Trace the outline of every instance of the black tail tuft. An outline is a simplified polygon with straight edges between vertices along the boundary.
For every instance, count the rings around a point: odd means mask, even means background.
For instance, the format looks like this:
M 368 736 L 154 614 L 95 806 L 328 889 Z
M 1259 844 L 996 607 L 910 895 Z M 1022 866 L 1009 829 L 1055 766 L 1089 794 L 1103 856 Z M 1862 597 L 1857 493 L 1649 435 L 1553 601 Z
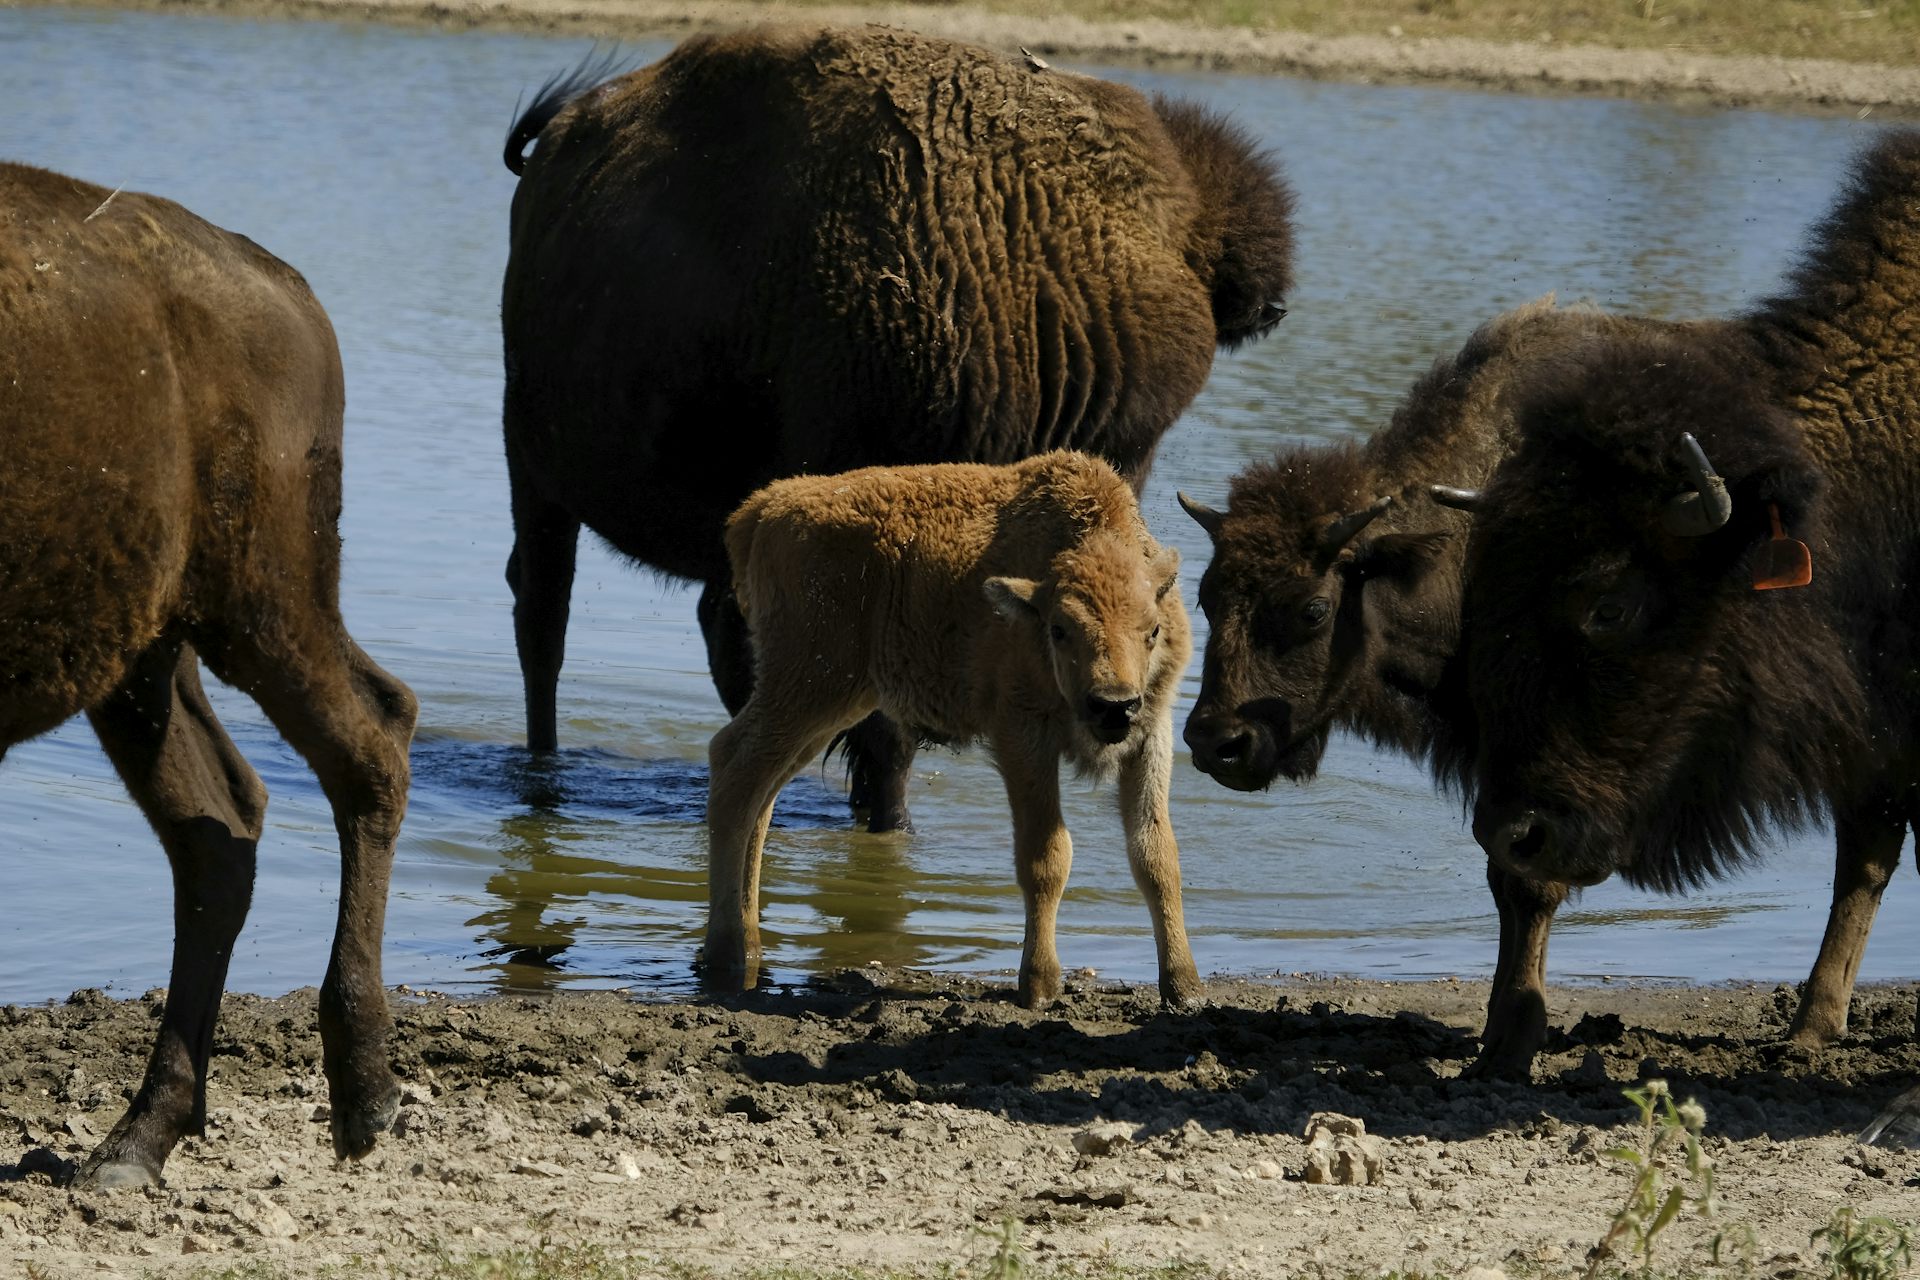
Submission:
M 572 71 L 557 73 L 542 84 L 528 108 L 519 114 L 507 137 L 503 158 L 506 167 L 517 176 L 525 171 L 527 147 L 565 106 L 579 96 L 625 70 L 626 57 L 617 45 L 603 51 L 596 45 Z

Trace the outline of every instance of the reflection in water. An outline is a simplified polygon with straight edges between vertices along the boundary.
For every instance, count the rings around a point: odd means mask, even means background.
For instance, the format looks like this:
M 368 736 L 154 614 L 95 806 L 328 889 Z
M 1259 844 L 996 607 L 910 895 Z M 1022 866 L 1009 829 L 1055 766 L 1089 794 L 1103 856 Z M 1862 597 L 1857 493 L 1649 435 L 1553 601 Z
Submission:
M 251 236 L 306 274 L 338 330 L 348 383 L 343 607 L 356 638 L 422 698 L 414 789 L 395 864 L 387 949 L 388 980 L 442 986 L 630 985 L 651 995 L 689 994 L 704 915 L 705 750 L 725 718 L 708 682 L 692 597 L 582 542 L 561 698 L 563 752 L 538 763 L 521 751 L 522 698 L 502 569 L 511 541 L 501 449 L 498 302 L 513 181 L 498 161 L 516 95 L 580 60 L 585 41 L 167 14 L 0 7 L 11 157 L 171 198 Z M 1209 550 L 1173 501 L 1177 487 L 1218 502 L 1235 470 L 1291 441 L 1345 439 L 1383 425 L 1411 381 L 1492 313 L 1546 293 L 1660 317 L 1726 312 L 1773 288 L 1870 123 L 1641 104 L 1134 70 L 1105 74 L 1222 109 L 1279 152 L 1299 199 L 1299 284 L 1273 337 L 1217 361 L 1207 390 L 1164 440 L 1142 507 L 1154 535 L 1183 552 L 1188 605 Z M 1339 971 L 1373 976 L 1486 975 L 1495 955 L 1482 855 L 1418 767 L 1337 738 L 1313 787 L 1229 794 L 1178 761 L 1171 797 L 1196 960 L 1204 972 Z M 864 962 L 1013 969 L 1023 929 L 1003 787 L 982 756 L 927 753 L 913 774 L 915 834 L 875 838 L 851 830 L 836 775 L 813 769 L 783 791 L 767 851 L 764 936 L 775 981 Z M 9 751 L 0 784 L 7 820 L 9 901 L 29 905 L 0 917 L 0 999 L 41 999 L 90 983 L 139 992 L 165 973 L 170 934 L 167 863 L 82 723 Z M 1751 873 L 1678 901 L 1602 885 L 1555 927 L 1550 973 L 1798 979 L 1820 939 L 1832 866 L 1826 838 L 1813 833 Z M 324 973 L 340 873 L 331 815 L 311 776 L 244 698 L 209 688 L 224 721 L 273 791 L 253 912 L 233 958 L 232 989 L 281 992 Z M 1149 983 L 1155 968 L 1145 909 L 1129 875 L 1111 794 L 1070 786 L 1063 802 L 1076 853 L 1059 929 L 1064 964 Z M 1920 971 L 1920 932 L 1882 928 L 1864 960 L 1867 979 Z M 45 920 L 85 912 L 85 947 L 48 948 Z M 1890 886 L 1886 917 L 1910 913 L 1911 879 Z

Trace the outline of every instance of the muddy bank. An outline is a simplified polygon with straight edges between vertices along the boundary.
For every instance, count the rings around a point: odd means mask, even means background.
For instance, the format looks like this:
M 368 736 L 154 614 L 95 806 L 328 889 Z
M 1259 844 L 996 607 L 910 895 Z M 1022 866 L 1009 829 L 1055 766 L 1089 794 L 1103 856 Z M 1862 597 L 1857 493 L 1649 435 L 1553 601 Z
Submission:
M 675 1264 L 919 1268 L 979 1259 L 986 1229 L 1013 1217 L 1031 1261 L 1043 1267 L 1192 1262 L 1229 1276 L 1463 1270 L 1477 1263 L 1548 1275 L 1576 1272 L 1626 1190 L 1625 1173 L 1600 1152 L 1634 1136 L 1621 1085 L 1657 1075 L 1705 1104 L 1727 1221 L 1753 1224 L 1765 1275 L 1799 1273 L 1818 1262 L 1807 1236 L 1836 1206 L 1920 1218 L 1920 1153 L 1860 1149 L 1850 1136 L 1920 1071 L 1913 984 L 1870 989 L 1855 999 L 1852 1035 L 1835 1049 L 1808 1055 L 1778 1042 L 1794 1003 L 1786 989 L 1584 989 L 1553 992 L 1556 1034 L 1530 1085 L 1463 1081 L 1485 986 L 1331 981 L 1213 985 L 1211 1006 L 1193 1015 L 1161 1014 L 1149 992 L 1083 986 L 1047 1015 L 1018 1011 L 1004 989 L 965 979 L 871 970 L 725 1004 L 647 1005 L 610 992 L 531 1000 L 399 995 L 396 1057 L 410 1094 L 395 1130 L 363 1165 L 338 1168 L 330 1157 L 312 994 L 228 1000 L 216 1045 L 209 1132 L 176 1152 L 162 1190 L 66 1191 L 57 1181 L 116 1117 L 143 1061 L 160 997 L 118 1003 L 87 991 L 62 1004 L 0 1012 L 0 1112 L 13 1143 L 0 1151 L 0 1255 L 41 1275 L 195 1274 L 247 1261 L 300 1277 L 359 1259 L 404 1276 L 441 1250 L 463 1256 L 566 1243 Z M 1316 1111 L 1359 1118 L 1377 1141 L 1378 1185 L 1310 1185 L 1303 1129 Z M 1668 1266 L 1703 1262 L 1709 1229 L 1688 1222 L 1672 1229 Z
M 1100 21 L 1065 15 L 1013 16 L 953 4 L 781 5 L 742 0 L 55 0 L 87 7 L 214 12 L 238 16 L 302 17 L 406 23 L 460 30 L 481 28 L 560 33 L 622 39 L 674 38 L 779 18 L 836 23 L 885 22 L 1010 50 L 1020 47 L 1086 63 L 1167 66 L 1373 82 L 1434 82 L 1500 90 L 1620 96 L 1733 106 L 1762 105 L 1819 109 L 1876 110 L 1898 117 L 1920 116 L 1920 67 L 1522 42 L 1370 36 L 1331 36 L 1202 27 L 1158 20 Z

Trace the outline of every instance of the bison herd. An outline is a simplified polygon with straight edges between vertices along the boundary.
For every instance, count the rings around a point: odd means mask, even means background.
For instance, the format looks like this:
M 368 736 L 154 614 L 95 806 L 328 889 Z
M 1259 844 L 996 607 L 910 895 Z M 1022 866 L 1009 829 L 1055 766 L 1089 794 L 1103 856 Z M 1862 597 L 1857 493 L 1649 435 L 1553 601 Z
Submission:
M 690 40 L 657 64 L 613 79 L 587 70 L 549 83 L 508 136 L 516 188 L 502 310 L 513 606 L 531 750 L 552 750 L 576 541 L 583 524 L 640 564 L 703 585 L 697 613 L 729 722 L 710 746 L 708 989 L 725 993 L 755 983 L 761 850 L 777 790 L 830 743 L 846 748 L 853 804 L 874 831 L 907 825 L 906 774 L 921 743 L 985 743 L 1006 784 L 1027 923 L 1017 998 L 1039 1008 L 1061 991 L 1053 927 L 1072 852 L 1060 809 L 1060 765 L 1117 782 L 1130 864 L 1149 906 L 1166 1002 L 1197 999 L 1168 800 L 1175 694 L 1192 649 L 1174 553 L 1150 537 L 1136 505 L 1159 439 L 1203 386 L 1215 350 L 1259 338 L 1282 318 L 1292 267 L 1291 194 L 1256 141 L 1206 110 L 967 46 L 877 28 L 764 30 Z M 1478 1074 L 1524 1075 L 1545 1040 L 1544 960 L 1552 915 L 1571 889 L 1612 876 L 1673 892 L 1743 866 L 1767 833 L 1830 818 L 1837 846 L 1833 909 L 1790 1035 L 1810 1046 L 1841 1036 L 1866 936 L 1920 800 L 1920 134 L 1886 131 L 1863 154 L 1785 292 L 1736 317 L 1672 322 L 1539 302 L 1492 319 L 1415 385 L 1387 426 L 1361 443 L 1289 450 L 1231 480 L 1221 509 L 1179 496 L 1213 543 L 1198 595 L 1210 626 L 1200 693 L 1183 731 L 1197 768 L 1240 791 L 1311 778 L 1336 727 L 1421 759 L 1470 806 L 1501 928 Z M 169 201 L 0 164 L 0 751 L 84 711 L 172 861 L 176 920 L 172 980 L 144 1085 L 81 1173 L 96 1184 L 155 1182 L 178 1138 L 202 1127 L 214 1017 L 251 891 L 266 794 L 203 696 L 198 664 L 251 695 L 314 770 L 334 811 L 342 853 L 339 918 L 319 1009 L 336 1152 L 364 1155 L 396 1108 L 380 957 L 386 886 L 406 794 L 415 699 L 346 635 L 338 606 L 343 380 L 331 326 L 297 272 Z

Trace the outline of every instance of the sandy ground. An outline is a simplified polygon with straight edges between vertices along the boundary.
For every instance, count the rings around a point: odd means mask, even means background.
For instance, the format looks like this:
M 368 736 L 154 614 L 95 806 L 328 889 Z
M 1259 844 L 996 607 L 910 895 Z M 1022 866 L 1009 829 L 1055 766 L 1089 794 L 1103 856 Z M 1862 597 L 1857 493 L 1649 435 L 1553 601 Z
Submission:
M 630 39 L 673 37 L 783 17 L 831 23 L 885 22 L 1010 50 L 1023 46 L 1038 52 L 1091 63 L 1178 66 L 1364 81 L 1434 81 L 1531 92 L 1569 92 L 1669 99 L 1727 105 L 1766 105 L 1878 111 L 1900 117 L 1920 116 L 1920 66 L 1860 64 L 1819 60 L 1454 39 L 1412 39 L 1394 35 L 1321 37 L 1299 33 L 1207 28 L 1153 20 L 1103 22 L 1056 14 L 1012 17 L 952 3 L 789 6 L 774 0 L 52 0 L 102 7 L 423 23 L 456 29 L 480 27 L 568 33 Z M 0 4 L 45 3 L 49 0 L 0 0 Z
M 1920 1220 L 1920 1152 L 1862 1148 L 1849 1136 L 1920 1073 L 1913 984 L 1863 991 L 1846 1042 L 1814 1056 L 1778 1042 L 1794 999 L 1786 988 L 1643 989 L 1619 985 L 1553 992 L 1557 1032 L 1530 1085 L 1462 1081 L 1485 987 L 1330 980 L 1215 984 L 1201 1013 L 1163 1014 L 1150 994 L 1083 982 L 1047 1015 L 1017 1010 L 1005 989 L 968 979 L 868 970 L 720 1004 L 644 1005 L 612 992 L 526 1000 L 397 995 L 397 1061 L 410 1093 L 395 1130 L 364 1164 L 338 1167 L 330 1156 L 312 994 L 229 1000 L 216 1046 L 209 1133 L 175 1152 L 164 1189 L 68 1191 L 61 1177 L 116 1117 L 143 1061 L 161 996 L 120 1003 L 86 991 L 57 1006 L 0 1010 L 0 1115 L 15 1139 L 0 1163 L 0 1262 L 37 1277 L 204 1274 L 240 1262 L 303 1277 L 361 1259 L 384 1274 L 419 1275 L 438 1250 L 459 1258 L 558 1243 L 730 1271 L 775 1267 L 978 1268 L 991 1246 L 983 1232 L 1013 1218 L 1032 1266 L 1073 1271 L 1191 1262 L 1225 1276 L 1462 1272 L 1478 1263 L 1516 1274 L 1575 1274 L 1627 1190 L 1624 1168 L 1600 1153 L 1637 1135 L 1622 1084 L 1658 1076 L 1705 1104 L 1727 1222 L 1756 1228 L 1760 1276 L 1810 1273 L 1819 1260 L 1807 1237 L 1837 1205 Z M 1314 1185 L 1302 1180 L 1309 1116 L 1328 1111 L 1363 1120 L 1384 1164 L 1377 1186 Z M 1703 1262 L 1711 1228 L 1685 1220 L 1670 1230 L 1665 1267 Z

